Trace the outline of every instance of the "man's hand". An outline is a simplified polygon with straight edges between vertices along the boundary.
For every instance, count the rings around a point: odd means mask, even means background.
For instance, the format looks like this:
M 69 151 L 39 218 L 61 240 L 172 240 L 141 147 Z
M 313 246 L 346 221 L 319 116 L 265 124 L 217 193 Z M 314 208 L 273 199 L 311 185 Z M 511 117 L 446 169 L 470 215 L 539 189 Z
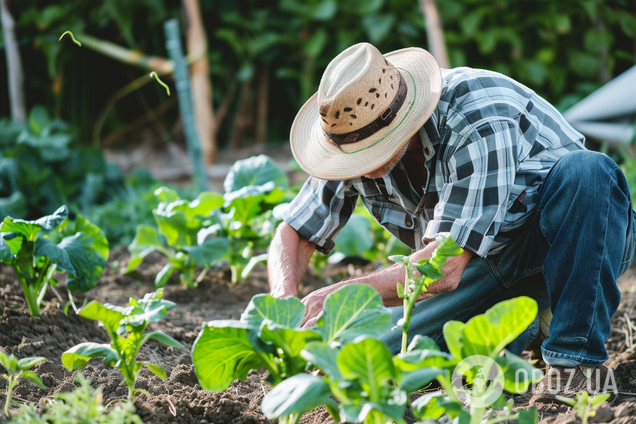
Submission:
M 270 248 L 268 263 L 268 272 L 271 295 L 277 298 L 294 297 L 298 297 L 298 284 L 303 277 L 307 269 L 311 257 L 315 249 L 315 244 L 311 243 L 299 236 L 297 232 L 290 226 L 284 222 L 278 227 Z
M 434 281 L 428 288 L 427 292 L 422 294 L 418 297 L 418 301 L 429 298 L 440 293 L 454 291 L 458 286 L 464 271 L 469 261 L 473 257 L 473 252 L 464 248 L 464 252 L 458 256 L 449 257 L 443 269 L 444 277 L 440 280 Z M 432 242 L 425 249 L 413 255 L 412 260 L 418 261 L 424 258 L 430 258 L 433 250 L 437 247 L 437 242 Z

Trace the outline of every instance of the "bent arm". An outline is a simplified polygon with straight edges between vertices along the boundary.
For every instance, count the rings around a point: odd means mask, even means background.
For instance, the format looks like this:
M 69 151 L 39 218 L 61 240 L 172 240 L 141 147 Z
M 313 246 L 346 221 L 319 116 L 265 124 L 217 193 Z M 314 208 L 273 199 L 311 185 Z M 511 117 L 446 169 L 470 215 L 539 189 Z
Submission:
M 298 286 L 303 277 L 306 272 L 310 259 L 315 249 L 316 245 L 303 238 L 286 222 L 282 222 L 279 226 L 274 237 L 270 248 L 267 268 L 269 277 L 270 291 L 273 296 L 278 298 L 282 298 L 291 296 L 298 297 Z

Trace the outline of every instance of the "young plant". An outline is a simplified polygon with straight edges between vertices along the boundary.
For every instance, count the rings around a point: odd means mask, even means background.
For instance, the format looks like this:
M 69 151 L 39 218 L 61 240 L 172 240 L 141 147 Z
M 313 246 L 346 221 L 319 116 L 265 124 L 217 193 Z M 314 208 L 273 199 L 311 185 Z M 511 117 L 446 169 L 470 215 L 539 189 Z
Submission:
M 390 260 L 404 264 L 406 268 L 405 279 L 404 283 L 397 283 L 398 296 L 403 299 L 404 314 L 403 319 L 398 322 L 398 326 L 402 327 L 402 352 L 406 352 L 408 344 L 408 330 L 413 309 L 420 294 L 425 293 L 432 282 L 443 278 L 442 268 L 446 263 L 449 257 L 460 255 L 464 251 L 453 240 L 449 233 L 436 235 L 437 248 L 433 251 L 431 258 L 424 259 L 414 263 L 410 262 L 410 257 L 398 255 L 389 257 Z
M 78 214 L 74 222 L 67 220 L 68 210 L 65 205 L 52 214 L 33 221 L 29 221 L 7 217 L 0 225 L 0 261 L 12 266 L 25 294 L 31 316 L 40 316 L 40 306 L 49 284 L 58 285 L 53 278 L 54 273 L 59 270 L 68 272 L 66 287 L 71 293 L 87 291 L 95 287 L 102 273 L 109 254 L 108 242 L 102 230 Z
M 557 396 L 558 400 L 572 407 L 577 416 L 581 418 L 581 424 L 588 424 L 588 418 L 596 416 L 596 411 L 601 407 L 603 403 L 607 401 L 611 395 L 611 393 L 603 393 L 590 398 L 589 392 L 583 391 L 576 394 L 576 398 L 574 399 L 561 396 Z
M 56 394 L 52 401 L 47 403 L 43 412 L 38 413 L 32 403 L 27 405 L 14 416 L 10 423 L 15 424 L 84 424 L 88 423 L 95 424 L 142 424 L 140 417 L 135 414 L 135 408 L 131 402 L 125 402 L 108 409 L 102 403 L 102 393 L 103 387 L 93 388 L 90 380 L 86 378 L 79 372 L 75 380 L 81 385 L 71 392 L 63 392 Z
M 451 384 L 450 375 L 456 371 L 469 372 L 460 366 L 467 357 L 477 354 L 491 357 L 503 370 L 499 381 L 508 392 L 515 393 L 526 390 L 533 378 L 523 378 L 534 370 L 530 364 L 507 352 L 505 356 L 499 358 L 499 352 L 527 328 L 536 314 L 536 302 L 526 296 L 500 303 L 485 313 L 475 317 L 465 324 L 453 321 L 449 332 L 445 332 L 447 344 L 452 347 L 451 353 L 441 352 L 438 346 L 428 337 L 416 336 L 405 352 L 392 356 L 383 343 L 368 337 L 361 337 L 339 346 L 322 342 L 308 342 L 300 354 L 308 363 L 308 369 L 318 368 L 323 375 L 298 374 L 287 379 L 276 386 L 263 398 L 262 409 L 267 418 L 293 417 L 295 423 L 302 414 L 320 405 L 325 405 L 336 422 L 379 423 L 404 423 L 403 415 L 409 405 L 409 395 L 419 390 L 436 378 L 447 394 L 439 392 L 424 396 L 413 403 L 411 410 L 415 416 L 425 420 L 438 418 L 445 413 L 462 424 L 484 423 L 486 409 L 472 406 L 469 414 L 455 394 L 458 389 Z M 492 402 L 498 407 L 509 407 L 504 413 L 509 419 L 519 419 L 522 424 L 537 424 L 536 410 L 511 414 L 510 404 L 506 404 L 505 397 L 501 396 Z M 487 421 L 492 424 L 503 420 L 498 417 Z M 336 405 L 331 397 L 340 401 Z
M 3 376 L 7 381 L 7 386 L 6 399 L 4 409 L 4 414 L 8 416 L 12 393 L 14 388 L 16 387 L 20 379 L 25 379 L 35 384 L 43 390 L 48 390 L 39 377 L 29 369 L 47 359 L 43 357 L 29 357 L 18 360 L 14 355 L 7 355 L 0 351 L 0 364 L 5 368 L 6 372 Z
M 268 380 L 274 387 L 292 376 L 304 375 L 308 361 L 302 354 L 303 349 L 312 344 L 317 343 L 328 351 L 330 346 L 336 347 L 348 343 L 361 336 L 378 337 L 390 329 L 391 317 L 389 310 L 383 306 L 380 296 L 372 287 L 360 285 L 348 285 L 326 298 L 323 313 L 314 327 L 307 329 L 300 328 L 306 308 L 298 298 L 277 299 L 269 295 L 258 295 L 253 298 L 239 321 L 212 321 L 206 324 L 193 345 L 192 356 L 197 377 L 202 387 L 207 390 L 223 391 L 236 379 L 245 379 L 250 369 L 265 368 L 269 371 Z M 282 422 L 294 422 L 300 414 L 294 413 L 292 417 L 284 417 Z
M 168 310 L 176 305 L 172 302 L 161 299 L 164 290 L 160 289 L 153 293 L 146 294 L 143 299 L 137 300 L 131 298 L 127 307 L 121 307 L 109 304 L 101 304 L 95 301 L 89 303 L 78 311 L 78 315 L 102 322 L 111 339 L 111 344 L 87 343 L 81 343 L 63 353 L 62 358 L 63 365 L 70 370 L 83 369 L 91 357 L 103 357 L 107 368 L 117 367 L 123 375 L 129 391 L 129 399 L 134 403 L 135 395 L 140 390 L 134 388 L 138 374 L 144 365 L 161 379 L 166 379 L 166 373 L 160 366 L 149 362 L 137 362 L 137 355 L 141 347 L 151 338 L 169 346 L 180 348 L 184 346 L 171 337 L 160 331 L 154 331 L 144 334 L 149 322 L 157 322 L 164 318 Z
M 148 254 L 154 251 L 159 251 L 168 257 L 168 262 L 155 278 L 155 287 L 159 288 L 166 284 L 173 273 L 178 272 L 182 283 L 186 284 L 190 288 L 195 288 L 210 269 L 210 265 L 224 257 L 230 248 L 230 243 L 228 239 L 223 237 L 209 237 L 214 231 L 209 228 L 212 224 L 210 213 L 223 205 L 223 197 L 219 194 L 211 192 L 203 192 L 192 203 L 179 198 L 176 192 L 166 187 L 161 187 L 155 191 L 155 196 L 160 201 L 153 213 L 158 229 L 143 225 L 138 226 L 136 235 L 129 248 L 131 257 L 125 272 L 131 272 L 137 268 Z M 198 267 L 203 269 L 195 279 L 195 272 Z M 160 235 L 164 237 L 167 244 L 167 248 Z
M 266 253 L 253 257 L 254 250 L 259 249 L 265 250 L 269 245 L 273 236 L 277 222 L 281 219 L 275 210 L 284 206 L 278 206 L 285 196 L 285 191 L 289 186 L 287 175 L 272 159 L 265 155 L 260 155 L 237 161 L 231 168 L 224 182 L 224 210 L 227 212 L 214 214 L 219 227 L 219 236 L 225 237 L 231 242 L 231 248 L 227 253 L 226 258 L 230 264 L 233 283 L 243 280 L 248 276 L 256 263 L 268 260 Z

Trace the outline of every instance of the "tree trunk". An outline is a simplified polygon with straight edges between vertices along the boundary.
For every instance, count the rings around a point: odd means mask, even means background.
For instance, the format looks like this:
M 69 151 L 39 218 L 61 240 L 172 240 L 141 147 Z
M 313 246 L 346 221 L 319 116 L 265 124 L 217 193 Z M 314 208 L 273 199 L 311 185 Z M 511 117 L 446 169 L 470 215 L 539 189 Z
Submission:
M 192 89 L 193 104 L 196 124 L 201 141 L 202 150 L 206 164 L 210 165 L 214 163 L 217 155 L 217 147 L 215 138 L 214 117 L 212 105 L 212 89 L 209 76 L 209 69 L 207 55 L 207 39 L 201 16 L 198 0 L 183 0 L 187 27 L 187 49 L 189 56 L 199 58 L 190 65 L 190 77 Z
M 440 67 L 445 68 L 449 68 L 450 66 L 446 48 L 442 26 L 439 14 L 434 0 L 420 0 L 420 5 L 425 19 L 427 34 L 428 45 L 430 52 L 437 61 Z
M 267 124 L 268 114 L 269 92 L 269 67 L 266 63 L 261 66 L 261 71 L 259 77 L 258 90 L 256 102 L 257 102 L 256 118 L 255 141 L 257 143 L 265 143 L 267 140 Z
M 0 0 L 0 14 L 2 26 L 8 72 L 8 78 L 9 94 L 11 106 L 12 121 L 21 122 L 26 122 L 26 106 L 23 87 L 24 83 L 24 76 L 22 70 L 22 65 L 18 46 L 15 34 L 15 22 L 9 11 L 9 0 Z

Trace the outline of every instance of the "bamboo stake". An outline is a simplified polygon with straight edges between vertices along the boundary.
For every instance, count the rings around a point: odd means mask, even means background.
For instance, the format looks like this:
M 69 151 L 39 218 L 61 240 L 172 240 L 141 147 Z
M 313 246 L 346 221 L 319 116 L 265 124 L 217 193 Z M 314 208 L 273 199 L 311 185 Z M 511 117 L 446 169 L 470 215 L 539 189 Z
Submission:
M 15 21 L 10 13 L 8 4 L 9 0 L 0 0 L 0 15 L 5 46 L 5 50 L 8 72 L 9 97 L 10 97 L 12 120 L 18 122 L 26 122 L 26 104 L 24 94 L 24 76 L 22 70 L 22 65 L 15 33 Z
M 166 41 L 166 48 L 170 57 L 175 64 L 174 71 L 175 83 L 186 140 L 194 171 L 193 176 L 194 184 L 198 191 L 202 191 L 209 190 L 209 184 L 203 159 L 199 137 L 192 108 L 192 101 L 190 84 L 186 60 L 183 54 L 180 36 L 178 19 L 170 19 L 164 23 L 164 29 Z
M 450 65 L 447 53 L 443 31 L 440 17 L 434 0 L 420 0 L 421 9 L 425 19 L 427 34 L 428 45 L 431 53 L 438 63 L 440 67 L 449 69 Z
M 261 66 L 261 72 L 259 78 L 256 118 L 255 143 L 265 143 L 267 139 L 267 122 L 268 114 L 269 92 L 269 67 L 266 63 Z
M 202 19 L 198 0 L 183 0 L 187 26 L 187 48 L 189 55 L 199 57 L 190 65 L 190 79 L 192 87 L 192 97 L 196 124 L 201 141 L 202 152 L 207 165 L 214 164 L 217 153 L 217 148 L 215 136 L 214 115 L 212 104 L 212 89 L 209 74 L 209 67 L 207 57 L 207 38 Z

